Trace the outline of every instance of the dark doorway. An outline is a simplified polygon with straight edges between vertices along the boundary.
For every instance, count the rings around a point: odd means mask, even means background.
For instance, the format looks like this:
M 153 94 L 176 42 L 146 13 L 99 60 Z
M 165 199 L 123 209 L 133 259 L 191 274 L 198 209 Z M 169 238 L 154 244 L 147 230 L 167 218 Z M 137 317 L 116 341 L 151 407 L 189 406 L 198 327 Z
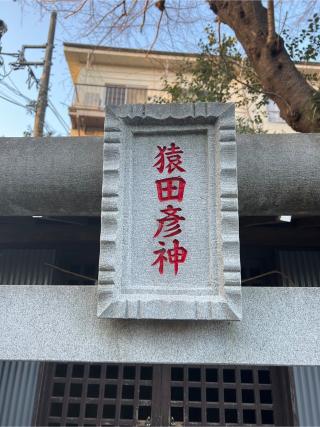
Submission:
M 79 363 L 46 363 L 43 368 L 41 384 L 39 388 L 39 402 L 35 419 L 37 425 L 54 426 L 161 426 L 174 425 L 178 426 L 243 425 L 293 425 L 290 391 L 287 368 L 236 366 L 148 365 L 89 364 Z

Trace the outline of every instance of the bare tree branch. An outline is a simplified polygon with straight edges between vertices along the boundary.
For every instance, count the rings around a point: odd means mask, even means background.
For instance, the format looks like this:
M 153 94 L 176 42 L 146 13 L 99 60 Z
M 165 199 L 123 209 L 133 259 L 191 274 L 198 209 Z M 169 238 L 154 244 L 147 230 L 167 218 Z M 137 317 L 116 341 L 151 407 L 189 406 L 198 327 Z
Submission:
M 158 34 L 159 36 L 161 22 L 164 14 L 164 10 L 166 9 L 161 10 L 161 12 L 160 17 L 158 22 L 155 36 L 153 41 L 151 45 L 148 53 L 150 53 L 150 50 L 151 52 L 158 38 Z
M 69 17 L 78 13 L 81 11 L 88 1 L 89 0 L 83 0 L 78 7 L 73 10 L 68 14 L 67 13 L 66 18 L 70 18 Z
M 142 32 L 145 24 L 147 9 L 148 11 L 149 0 L 145 0 L 145 3 L 143 9 L 143 13 L 142 22 L 140 28 L 140 32 Z
M 90 30 L 85 36 L 87 36 L 91 33 L 95 31 L 95 29 L 97 29 L 107 17 L 119 8 L 125 3 L 125 0 L 123 0 L 118 3 L 110 10 L 107 11 L 98 21 Z M 125 15 L 120 15 L 123 16 Z
M 308 82 L 303 74 L 297 68 L 287 52 L 281 35 L 281 21 L 275 30 L 275 0 L 267 0 L 268 8 L 264 7 L 261 0 L 206 0 L 210 7 L 219 18 L 218 33 L 221 41 L 221 25 L 225 24 L 235 31 L 237 39 L 241 43 L 265 93 L 278 104 L 281 116 L 293 129 L 303 132 L 314 132 L 320 130 L 320 109 L 319 94 Z M 178 38 L 183 36 L 188 44 L 179 44 L 190 49 L 190 44 L 197 35 L 195 28 L 200 28 L 201 22 L 208 22 L 208 17 L 203 10 L 204 0 L 109 0 L 19 0 L 30 5 L 39 4 L 45 10 L 56 9 L 64 13 L 66 17 L 83 16 L 79 24 L 84 37 L 92 36 L 93 39 L 99 39 L 99 45 L 109 37 L 113 44 L 123 42 L 125 32 L 129 40 L 136 31 L 140 35 L 143 29 L 147 39 L 150 35 L 150 28 L 155 34 L 149 48 L 149 53 L 159 41 L 163 44 L 165 40 L 160 27 L 164 25 L 173 29 L 174 50 L 178 50 Z M 317 12 L 318 0 L 307 0 L 301 9 L 297 0 L 290 0 L 290 17 L 286 14 L 282 28 L 285 23 L 296 21 L 306 22 L 309 13 Z M 284 3 L 280 0 L 280 6 Z

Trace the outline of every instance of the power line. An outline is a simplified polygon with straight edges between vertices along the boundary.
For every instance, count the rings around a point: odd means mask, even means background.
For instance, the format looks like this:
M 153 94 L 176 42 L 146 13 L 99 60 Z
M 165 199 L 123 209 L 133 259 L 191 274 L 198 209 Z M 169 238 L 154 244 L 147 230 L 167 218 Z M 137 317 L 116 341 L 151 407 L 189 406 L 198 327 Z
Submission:
M 20 91 L 20 90 L 11 78 L 9 75 L 8 78 L 11 83 L 18 93 L 22 95 L 20 96 L 24 96 Z
M 0 56 L 0 65 L 2 66 L 4 74 L 1 75 L 1 77 L 0 81 L 1 81 L 10 75 L 13 70 L 12 67 L 7 73 L 4 62 L 1 61 L 3 61 L 1 55 Z
M 0 98 L 1 98 L 6 101 L 21 107 L 27 109 L 27 107 L 26 106 L 15 101 L 4 96 L 3 97 L 0 93 Z
M 59 122 L 61 126 L 65 129 L 66 132 L 69 132 L 69 129 L 68 125 L 60 114 L 54 106 L 50 100 L 49 99 L 48 105 L 51 110 Z M 9 76 L 9 78 L 14 88 L 4 82 L 0 82 L 0 83 L 4 84 L 7 88 L 17 95 L 18 95 L 24 98 L 29 102 L 34 102 L 29 98 L 22 93 L 21 93 L 19 89 L 15 84 Z M 36 77 L 33 72 L 31 74 L 30 71 L 32 71 L 29 66 L 29 77 L 35 81 L 36 85 L 38 85 L 39 81 Z M 45 125 L 47 132 L 51 132 L 51 131 L 46 124 Z
M 49 100 L 49 105 L 55 113 L 65 125 L 67 128 L 68 126 L 68 124 L 67 123 L 56 108 L 53 104 L 51 100 Z
M 63 128 L 64 128 L 67 133 L 69 132 L 69 127 L 68 125 L 60 114 L 54 106 L 50 100 L 49 99 L 48 105 L 51 110 Z
M 0 82 L 3 85 L 14 94 L 23 98 L 30 103 L 31 103 L 35 102 L 22 93 L 9 76 L 10 83 L 11 82 L 14 87 L 10 86 L 8 83 L 1 81 Z M 63 127 L 66 132 L 69 132 L 69 128 L 68 125 L 55 107 L 51 101 L 49 101 L 49 108 L 50 108 L 62 127 Z M 31 77 L 36 81 L 34 82 L 38 83 L 38 81 L 34 75 L 32 76 L 31 74 Z M 47 126 L 47 132 L 51 132 L 49 131 Z
M 26 101 L 31 102 L 32 100 L 28 97 L 19 91 L 19 89 L 16 89 L 11 86 L 5 82 L 4 81 L 0 81 L 0 84 L 4 86 L 8 90 L 14 94 L 14 95 L 19 96 L 26 100 Z
M 32 114 L 36 113 L 35 112 L 33 107 L 32 109 L 32 106 L 24 105 L 11 98 L 6 94 L 4 92 L 0 91 L 0 98 L 12 104 L 20 107 L 25 109 L 28 112 Z M 52 127 L 46 121 L 44 124 L 45 129 L 48 134 L 52 133 L 53 131 Z M 28 98 L 29 101 L 32 102 L 32 100 Z M 4 82 L 0 82 L 1 84 Z
M 0 93 L 8 99 L 9 99 L 16 102 L 20 102 L 22 100 L 18 100 L 14 98 L 9 94 L 3 91 L 0 91 Z
M 34 113 L 34 109 L 32 107 L 33 100 L 27 96 L 23 94 L 11 79 L 10 80 L 13 85 L 12 86 L 5 82 L 0 80 L 0 85 L 4 86 L 4 87 L 14 95 L 22 98 L 30 104 L 28 105 L 22 105 L 15 99 L 3 92 L 0 92 L 3 96 L 1 98 L 16 105 L 23 107 L 28 111 Z M 67 123 L 53 104 L 49 99 L 48 105 L 50 109 L 55 116 L 59 123 L 68 134 L 69 131 L 69 127 Z M 51 132 L 47 125 L 46 127 L 47 132 Z
M 66 126 L 64 122 L 62 122 L 58 116 L 57 116 L 55 112 L 49 104 L 50 111 L 51 110 L 59 122 L 60 124 L 68 134 L 69 130 L 67 126 Z
M 2 86 L 8 91 L 16 97 L 20 97 L 19 98 L 18 100 L 5 92 L 1 92 L 8 102 L 15 103 L 17 106 L 19 103 L 21 107 L 21 98 L 22 98 L 24 102 L 28 103 L 23 105 L 28 113 L 33 112 L 34 112 L 35 106 L 35 101 L 34 101 L 22 93 L 20 91 L 18 88 L 14 88 L 5 82 L 4 81 L 0 81 L 0 85 Z
M 27 82 L 29 90 L 35 81 L 38 89 L 38 98 L 36 102 L 33 101 L 21 92 L 11 79 L 11 85 L 5 83 L 4 85 L 8 91 L 30 103 L 25 106 L 10 97 L 6 94 L 2 94 L 1 98 L 16 105 L 30 110 L 34 109 L 34 123 L 33 132 L 34 136 L 42 136 L 45 123 L 45 113 L 48 103 L 49 80 L 50 76 L 52 57 L 54 46 L 54 39 L 57 15 L 57 12 L 52 12 L 51 15 L 47 43 L 40 45 L 23 45 L 21 49 L 16 53 L 6 52 L 2 52 L 0 45 L 0 68 L 2 65 L 4 72 L 2 76 L 0 73 L 0 82 L 10 74 L 14 70 L 18 70 L 27 68 L 28 72 L 28 77 Z M 45 57 L 43 61 L 28 61 L 25 57 L 25 51 L 28 49 L 45 49 Z M 10 64 L 11 69 L 7 74 L 4 64 L 3 55 L 14 57 L 15 61 Z M 38 80 L 30 66 L 39 66 L 43 66 L 41 79 Z M 67 129 L 66 125 L 53 105 L 53 111 L 62 126 Z M 6 31 L 6 27 L 4 22 L 0 20 L 0 30 Z M 1 23 L 3 24 L 1 28 Z M 2 33 L 0 33 L 1 38 Z

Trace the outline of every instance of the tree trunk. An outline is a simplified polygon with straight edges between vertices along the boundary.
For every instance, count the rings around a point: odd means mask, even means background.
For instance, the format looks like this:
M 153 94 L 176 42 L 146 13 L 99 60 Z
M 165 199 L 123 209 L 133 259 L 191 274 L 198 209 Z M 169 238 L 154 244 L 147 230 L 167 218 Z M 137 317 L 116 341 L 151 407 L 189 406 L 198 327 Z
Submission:
M 316 108 L 315 96 L 318 92 L 311 87 L 303 75 L 298 70 L 286 51 L 282 38 L 276 34 L 272 41 L 268 40 L 268 17 L 267 10 L 260 1 L 244 0 L 237 1 L 233 0 L 226 1 L 216 0 L 209 0 L 210 7 L 220 20 L 234 30 L 237 38 L 242 45 L 261 83 L 263 90 L 279 107 L 281 117 L 295 130 L 299 132 L 320 132 L 320 107 Z

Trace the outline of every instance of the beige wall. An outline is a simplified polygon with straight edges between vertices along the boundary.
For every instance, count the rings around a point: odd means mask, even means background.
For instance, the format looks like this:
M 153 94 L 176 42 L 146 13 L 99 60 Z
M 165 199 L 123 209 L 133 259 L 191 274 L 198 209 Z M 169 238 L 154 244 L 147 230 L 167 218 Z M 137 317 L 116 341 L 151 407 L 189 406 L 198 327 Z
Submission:
M 74 137 L 85 136 L 102 136 L 103 134 L 103 129 L 100 130 L 96 129 L 90 129 L 90 128 L 85 130 L 81 129 L 76 129 L 72 128 L 70 132 L 70 136 L 76 136 Z
M 167 69 L 164 67 L 161 69 L 157 68 L 151 69 L 150 68 L 126 67 L 106 65 L 93 65 L 89 67 L 84 66 L 79 73 L 78 83 L 82 84 L 101 85 L 109 84 L 116 85 L 122 85 L 134 88 L 144 88 L 148 89 L 148 101 L 157 96 L 165 97 L 166 93 L 160 90 L 163 88 L 163 81 L 162 79 L 165 75 L 169 81 L 173 81 L 175 77 L 175 72 Z M 273 123 L 268 120 L 267 108 L 262 111 L 263 119 L 263 129 L 270 133 L 287 133 L 294 132 L 286 123 Z M 236 114 L 246 118 L 254 115 L 252 107 L 251 109 L 237 109 Z M 231 102 L 236 99 L 230 99 Z
M 158 60 L 154 54 L 152 58 L 147 57 L 141 52 L 141 66 L 137 66 L 137 59 L 136 57 L 134 65 L 130 65 L 132 55 L 128 54 L 127 57 L 128 64 L 125 66 L 112 64 L 112 59 L 108 58 L 109 63 L 101 64 L 92 64 L 89 66 L 82 62 L 76 84 L 97 85 L 122 85 L 133 88 L 143 88 L 148 89 L 148 102 L 152 101 L 153 97 L 162 96 L 166 96 L 166 92 L 160 91 L 163 87 L 163 77 L 165 77 L 170 81 L 175 80 L 175 72 L 177 68 L 177 60 L 172 60 L 159 56 Z M 262 111 L 263 119 L 263 129 L 269 133 L 290 133 L 294 132 L 286 123 L 274 122 L 269 119 L 267 108 Z M 247 118 L 253 116 L 254 106 L 247 109 L 238 109 L 235 114 Z M 89 90 L 95 92 L 104 90 L 101 88 L 93 88 Z M 104 55 L 110 55 L 107 50 Z M 235 99 L 230 99 L 230 101 L 235 101 Z M 239 92 L 241 97 L 241 90 Z M 125 55 L 123 61 L 125 61 Z
M 163 83 L 162 79 L 165 75 L 171 82 L 174 78 L 175 74 L 173 71 L 168 71 L 165 67 L 161 68 L 145 68 L 104 65 L 93 65 L 89 67 L 84 66 L 80 71 L 77 83 L 82 84 L 88 84 L 103 85 L 107 84 L 118 85 L 123 85 L 134 88 L 148 88 L 148 96 L 159 96 L 164 94 L 161 90 L 163 87 Z

